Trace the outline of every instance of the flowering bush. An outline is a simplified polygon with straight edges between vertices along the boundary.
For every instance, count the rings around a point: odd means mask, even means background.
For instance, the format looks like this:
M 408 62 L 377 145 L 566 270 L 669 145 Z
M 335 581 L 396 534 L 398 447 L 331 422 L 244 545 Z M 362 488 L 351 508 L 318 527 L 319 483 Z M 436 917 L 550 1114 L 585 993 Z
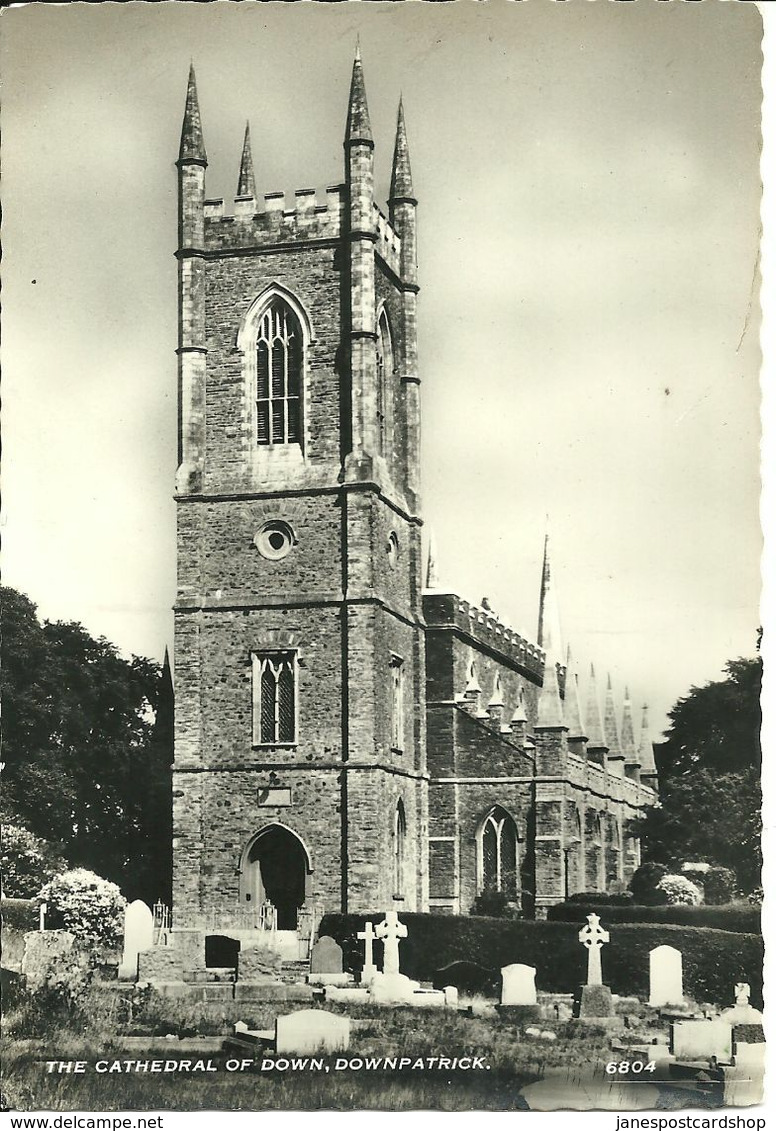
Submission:
M 698 906 L 702 901 L 702 893 L 696 885 L 681 875 L 666 874 L 657 885 L 659 890 L 664 892 L 669 905 L 685 905 Z
M 0 876 L 4 896 L 12 898 L 30 898 L 35 896 L 42 886 L 56 875 L 66 870 L 67 864 L 51 844 L 18 825 L 4 824 L 2 830 L 2 847 L 0 853 Z
M 38 900 L 47 904 L 47 918 L 53 919 L 52 926 L 60 926 L 70 931 L 79 939 L 94 944 L 102 944 L 109 947 L 118 945 L 122 939 L 126 901 L 116 885 L 83 868 L 66 872 L 50 881 L 39 893 Z

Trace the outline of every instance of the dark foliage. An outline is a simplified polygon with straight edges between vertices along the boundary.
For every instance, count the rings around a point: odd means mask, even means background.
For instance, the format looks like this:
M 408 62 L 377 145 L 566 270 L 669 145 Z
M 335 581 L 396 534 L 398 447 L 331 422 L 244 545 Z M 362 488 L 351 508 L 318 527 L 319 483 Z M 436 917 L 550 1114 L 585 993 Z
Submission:
M 660 784 L 660 807 L 649 812 L 644 824 L 643 846 L 650 859 L 673 865 L 688 859 L 710 862 L 734 870 L 741 890 L 750 891 L 760 883 L 761 855 L 760 725 L 761 721 L 760 698 L 762 664 L 759 658 L 731 660 L 726 666 L 727 678 L 692 689 L 670 712 L 671 723 L 666 741 L 655 748 Z
M 761 929 L 760 909 L 743 905 L 730 907 L 705 905 L 693 906 L 688 905 L 654 906 L 632 904 L 603 906 L 596 905 L 595 910 L 605 925 L 613 923 L 661 923 L 711 928 L 738 933 L 759 933 Z M 548 909 L 548 920 L 555 922 L 579 922 L 580 908 L 566 902 Z
M 669 869 L 665 864 L 654 862 L 646 862 L 638 867 L 632 877 L 630 884 L 634 902 L 645 905 L 667 904 L 667 894 L 657 887 L 663 877 L 669 873 Z
M 35 605 L 22 593 L 2 588 L 2 695 L 4 715 L 4 783 L 2 817 L 57 845 L 72 866 L 83 866 L 118 884 L 129 898 L 169 898 L 171 863 L 171 812 L 172 711 L 169 675 L 154 662 L 138 657 L 125 661 L 105 638 L 94 640 L 78 622 L 38 622 Z
M 535 967 L 537 985 L 551 992 L 573 992 L 586 977 L 586 953 L 577 938 L 585 919 L 583 913 L 575 923 L 525 920 L 517 921 L 406 912 L 400 919 L 408 926 L 408 937 L 400 943 L 401 971 L 418 980 L 433 981 L 438 971 L 454 962 L 469 962 L 497 970 L 517 960 Z M 691 926 L 639 924 L 619 925 L 602 954 L 604 980 L 617 994 L 647 997 L 649 984 L 649 951 L 664 943 L 682 950 L 685 990 L 697 1000 L 722 1006 L 732 1004 L 732 988 L 737 981 L 750 983 L 753 1005 L 761 1008 L 762 990 L 763 939 L 757 934 L 731 932 Z M 367 919 L 380 922 L 382 913 L 367 915 L 325 914 L 318 933 L 332 936 L 342 945 L 345 969 L 355 973 L 363 964 L 363 944 L 356 937 Z M 375 947 L 375 960 L 381 962 L 380 945 Z
M 598 892 L 580 892 L 570 895 L 566 901 L 567 904 L 597 906 L 597 905 L 616 906 L 630 905 L 633 901 L 633 896 L 631 892 L 614 893 Z

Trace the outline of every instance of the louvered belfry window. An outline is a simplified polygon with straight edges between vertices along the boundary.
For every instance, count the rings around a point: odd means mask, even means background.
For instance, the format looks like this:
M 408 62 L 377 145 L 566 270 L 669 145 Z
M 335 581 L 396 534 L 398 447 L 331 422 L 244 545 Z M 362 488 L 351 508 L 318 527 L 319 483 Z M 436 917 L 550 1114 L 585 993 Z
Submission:
M 296 654 L 290 651 L 258 654 L 254 656 L 254 743 L 259 744 L 272 744 L 295 743 L 296 736 Z
M 302 334 L 298 320 L 286 303 L 278 298 L 271 303 L 260 320 L 257 341 L 257 443 L 263 445 L 301 443 Z

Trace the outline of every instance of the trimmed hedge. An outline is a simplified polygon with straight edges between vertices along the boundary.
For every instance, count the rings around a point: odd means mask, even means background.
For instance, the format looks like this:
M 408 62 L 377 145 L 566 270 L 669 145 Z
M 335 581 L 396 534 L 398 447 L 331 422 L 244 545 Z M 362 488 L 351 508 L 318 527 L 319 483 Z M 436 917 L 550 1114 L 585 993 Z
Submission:
M 510 963 L 519 962 L 535 966 L 537 986 L 544 991 L 570 993 L 586 978 L 587 956 L 577 937 L 585 916 L 572 923 L 525 920 L 520 921 L 406 912 L 399 919 L 408 929 L 408 937 L 400 943 L 401 972 L 421 981 L 433 981 L 436 971 L 456 961 L 470 961 L 497 970 Z M 763 945 L 761 936 L 696 927 L 643 924 L 620 925 L 611 932 L 611 942 L 602 949 L 603 978 L 616 994 L 649 996 L 649 951 L 667 943 L 683 952 L 684 991 L 696 1001 L 732 1006 L 735 982 L 749 982 L 754 1006 L 762 1007 Z M 362 968 L 364 944 L 355 937 L 366 921 L 381 922 L 385 913 L 377 912 L 370 915 L 326 914 L 320 923 L 319 936 L 330 935 L 343 947 L 344 968 L 353 974 Z M 381 965 L 381 945 L 375 945 L 375 961 Z
M 665 905 L 655 906 L 610 904 L 606 905 L 595 904 L 595 910 L 605 924 L 635 923 L 670 924 L 682 926 L 705 927 L 729 932 L 759 934 L 761 930 L 761 917 L 759 908 L 740 906 L 731 907 L 703 905 Z M 570 902 L 548 908 L 548 920 L 555 922 L 578 922 L 583 908 Z
M 3 897 L 0 901 L 0 913 L 4 928 L 13 929 L 24 932 L 37 930 L 39 925 L 38 901 L 34 899 L 12 898 Z

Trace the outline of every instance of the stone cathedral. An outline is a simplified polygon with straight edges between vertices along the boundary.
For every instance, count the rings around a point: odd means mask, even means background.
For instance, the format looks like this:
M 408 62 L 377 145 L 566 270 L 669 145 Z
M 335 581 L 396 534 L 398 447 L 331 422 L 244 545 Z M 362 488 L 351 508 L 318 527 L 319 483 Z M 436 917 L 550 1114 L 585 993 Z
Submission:
M 319 201 L 312 189 L 299 189 L 291 209 L 280 192 L 257 197 L 247 128 L 233 210 L 205 196 L 207 160 L 193 70 L 190 75 L 179 157 L 179 449 L 176 481 L 178 582 L 175 610 L 174 925 L 183 929 L 254 927 L 271 906 L 279 930 L 293 931 L 310 910 L 363 912 L 391 909 L 469 914 L 478 896 L 498 891 L 526 916 L 539 916 L 570 893 L 623 886 L 639 861 L 638 819 L 656 800 L 657 777 L 646 717 L 636 735 L 628 696 L 619 719 L 610 685 L 602 712 L 593 676 L 583 712 L 571 658 L 561 654 L 553 578 L 546 544 L 537 643 L 522 638 L 489 610 L 437 586 L 433 562 L 422 560 L 420 490 L 420 374 L 416 346 L 417 308 L 416 211 L 403 109 L 399 106 L 388 210 L 375 201 L 373 140 L 360 57 L 353 67 L 344 141 L 344 179 Z

